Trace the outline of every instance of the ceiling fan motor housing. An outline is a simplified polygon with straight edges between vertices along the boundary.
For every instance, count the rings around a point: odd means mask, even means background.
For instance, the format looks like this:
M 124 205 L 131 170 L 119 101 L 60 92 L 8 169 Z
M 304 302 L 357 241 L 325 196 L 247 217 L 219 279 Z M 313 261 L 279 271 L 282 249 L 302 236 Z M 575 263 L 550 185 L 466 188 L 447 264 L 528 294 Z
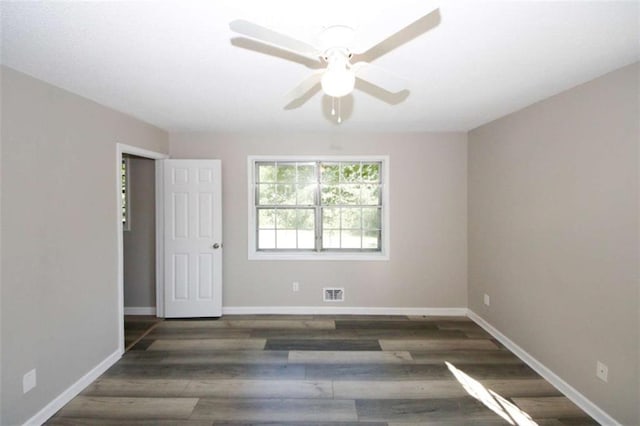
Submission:
M 325 59 L 327 62 L 327 69 L 324 73 L 321 79 L 322 89 L 327 95 L 338 98 L 347 95 L 354 89 L 355 83 L 355 74 L 349 62 L 350 54 L 348 50 L 343 48 L 330 48 L 326 53 Z
M 355 43 L 355 30 L 351 27 L 340 25 L 328 27 L 321 32 L 318 38 L 319 45 L 318 46 L 320 51 L 324 53 L 325 60 L 327 59 L 328 53 L 332 50 L 337 48 L 345 50 L 348 52 L 348 56 L 350 56 Z

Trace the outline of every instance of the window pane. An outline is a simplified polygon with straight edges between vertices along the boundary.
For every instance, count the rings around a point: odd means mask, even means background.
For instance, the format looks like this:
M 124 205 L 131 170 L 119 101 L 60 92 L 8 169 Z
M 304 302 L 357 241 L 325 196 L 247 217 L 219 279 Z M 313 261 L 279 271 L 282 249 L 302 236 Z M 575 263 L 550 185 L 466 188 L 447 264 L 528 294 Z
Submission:
M 276 190 L 276 185 L 272 184 L 261 184 L 257 185 L 258 195 L 258 203 L 261 205 L 267 205 L 278 204 L 278 198 Z
M 336 248 L 340 248 L 340 231 L 336 230 L 325 230 L 323 233 L 322 248 L 327 249 Z
M 333 184 L 337 184 L 339 181 L 340 172 L 339 174 L 339 164 L 335 163 L 322 163 L 321 166 L 321 181 L 324 183 Z
M 297 185 L 297 205 L 314 205 L 315 201 L 315 197 L 316 185 L 312 184 L 313 185 Z
M 377 208 L 362 208 L 362 225 L 364 229 L 372 230 L 376 230 L 381 229 L 380 222 L 380 210 Z
M 340 208 L 322 208 L 322 223 L 323 229 L 340 229 Z
M 279 163 L 277 167 L 277 181 L 281 183 L 295 183 L 296 179 L 296 168 L 295 163 Z
M 315 249 L 315 230 L 298 230 L 298 248 L 303 249 Z
M 342 211 L 342 229 L 361 229 L 361 213 L 360 208 L 343 208 Z
M 360 163 L 341 163 L 341 182 L 359 182 L 361 177 L 360 170 Z
M 314 210 L 310 209 L 301 209 L 297 211 L 297 216 L 296 229 L 312 230 L 313 231 L 315 227 L 315 217 Z
M 296 209 L 277 209 L 276 212 L 276 227 L 279 229 L 296 229 L 297 213 Z
M 258 233 L 258 249 L 272 249 L 276 248 L 275 241 L 275 230 L 260 230 Z
M 259 172 L 257 174 L 258 178 L 258 182 L 265 182 L 267 183 L 276 181 L 275 176 L 276 166 L 272 163 L 258 163 L 257 167 Z
M 370 249 L 378 249 L 379 247 L 380 231 L 365 231 L 363 237 L 363 247 L 361 248 Z
M 309 183 L 316 182 L 317 177 L 316 176 L 316 172 L 315 163 L 299 163 L 298 166 L 298 172 L 297 183 Z
M 380 205 L 380 189 L 379 185 L 373 185 L 367 184 L 369 185 L 362 185 L 361 190 L 361 205 Z
M 341 191 L 341 204 L 348 205 L 358 205 L 360 201 L 360 185 L 349 184 L 340 185 Z
M 276 233 L 277 249 L 295 249 L 297 244 L 297 240 L 296 236 L 297 232 L 294 230 L 277 230 Z
M 379 163 L 366 163 L 362 165 L 361 169 L 362 181 L 371 182 L 380 182 L 380 167 Z
M 286 184 L 277 184 L 277 204 L 282 205 L 296 205 L 296 193 L 294 185 Z
M 258 209 L 258 228 L 262 229 L 269 228 L 273 229 L 275 226 L 275 210 L 269 209 Z
M 322 185 L 322 205 L 336 205 L 340 204 L 340 190 L 339 186 L 330 186 Z
M 342 230 L 341 237 L 341 248 L 360 249 L 361 247 L 361 231 L 357 230 Z

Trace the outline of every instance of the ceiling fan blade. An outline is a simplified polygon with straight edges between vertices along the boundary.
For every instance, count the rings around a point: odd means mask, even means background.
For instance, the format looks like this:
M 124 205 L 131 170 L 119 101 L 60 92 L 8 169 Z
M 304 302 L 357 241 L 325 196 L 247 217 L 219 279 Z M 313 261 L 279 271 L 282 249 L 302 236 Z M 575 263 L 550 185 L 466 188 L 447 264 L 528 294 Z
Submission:
M 314 46 L 286 35 L 277 32 L 257 24 L 244 20 L 235 20 L 230 23 L 230 29 L 240 34 L 295 53 L 313 59 L 318 60 L 320 53 Z
M 415 1 L 408 6 L 403 6 L 399 5 L 395 8 L 386 12 L 381 18 L 381 23 L 373 22 L 360 29 L 357 29 L 356 38 L 356 46 L 352 51 L 357 54 L 364 54 L 375 47 L 386 42 L 393 42 L 394 48 L 410 40 L 436 26 L 440 21 L 440 15 L 438 7 L 434 1 Z M 380 33 L 380 28 L 391 28 L 391 32 L 384 35 Z
M 296 100 L 304 96 L 308 92 L 315 86 L 320 83 L 323 74 L 326 70 L 322 69 L 316 71 L 304 80 L 297 86 L 285 95 L 285 105 L 289 105 Z
M 358 62 L 351 67 L 355 74 L 356 77 L 381 88 L 390 93 L 396 94 L 408 89 L 408 85 L 407 81 L 377 66 L 364 62 Z

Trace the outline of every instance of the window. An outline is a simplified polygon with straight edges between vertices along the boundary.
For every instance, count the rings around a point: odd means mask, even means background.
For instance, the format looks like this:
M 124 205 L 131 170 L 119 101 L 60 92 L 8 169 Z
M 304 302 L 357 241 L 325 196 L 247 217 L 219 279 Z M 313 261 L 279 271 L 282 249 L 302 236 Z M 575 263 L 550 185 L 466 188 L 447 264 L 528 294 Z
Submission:
M 385 223 L 388 213 L 386 205 L 387 172 L 388 162 L 387 157 L 368 157 L 364 158 L 338 157 L 317 159 L 303 158 L 283 158 L 251 157 L 249 161 L 250 197 L 249 258 L 361 258 L 387 258 L 388 227 Z
M 121 165 L 121 191 L 122 219 L 123 231 L 130 231 L 130 213 L 129 190 L 129 157 L 123 155 Z

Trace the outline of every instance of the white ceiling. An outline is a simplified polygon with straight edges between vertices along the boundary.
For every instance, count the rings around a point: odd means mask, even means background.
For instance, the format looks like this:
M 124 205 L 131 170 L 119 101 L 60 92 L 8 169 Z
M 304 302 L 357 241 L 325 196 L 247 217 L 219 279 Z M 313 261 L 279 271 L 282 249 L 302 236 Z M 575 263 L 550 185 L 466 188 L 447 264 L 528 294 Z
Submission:
M 229 29 L 229 22 L 240 17 L 305 40 L 312 40 L 323 25 L 345 24 L 358 28 L 377 28 L 382 36 L 394 29 L 393 15 L 387 11 L 414 3 L 407 0 L 325 0 L 312 2 L 296 0 L 230 0 L 224 1 L 2 2 L 2 63 L 15 69 L 171 131 L 365 131 L 429 131 L 468 130 L 640 59 L 640 3 L 636 1 L 515 1 L 443 0 L 439 2 L 441 21 L 436 27 L 399 46 L 402 36 L 389 45 L 397 47 L 372 62 L 410 81 L 410 93 L 406 99 L 389 97 L 361 86 L 342 102 L 343 123 L 339 126 L 330 115 L 330 99 L 317 92 L 298 108 L 284 109 L 283 96 L 314 70 L 305 59 L 243 39 Z

